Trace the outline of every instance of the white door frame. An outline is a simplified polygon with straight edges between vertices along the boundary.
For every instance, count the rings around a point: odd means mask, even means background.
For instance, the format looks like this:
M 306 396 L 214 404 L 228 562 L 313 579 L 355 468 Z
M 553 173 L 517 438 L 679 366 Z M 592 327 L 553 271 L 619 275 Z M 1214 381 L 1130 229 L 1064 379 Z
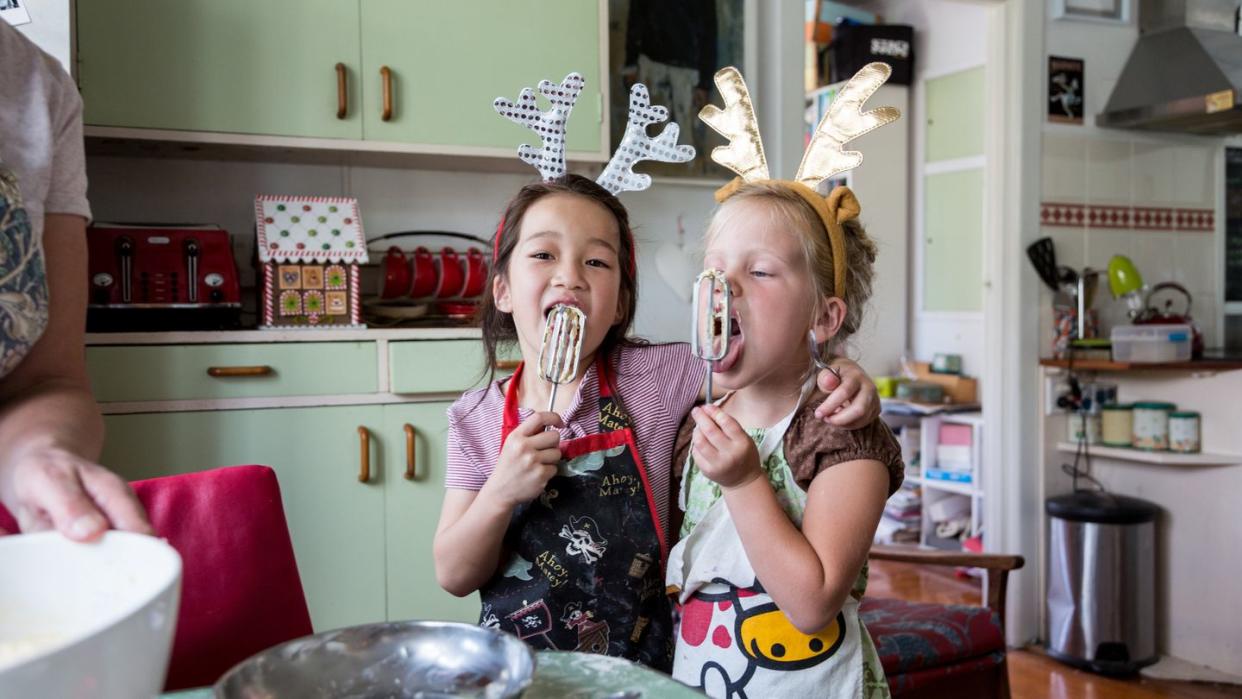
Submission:
M 1025 247 L 1040 235 L 1041 144 L 1045 18 L 1044 3 L 1030 0 L 989 0 L 988 43 L 988 70 L 986 74 L 989 120 L 986 136 L 985 226 L 993 235 L 985 235 L 984 308 L 985 364 L 982 401 L 988 417 L 984 443 L 984 522 L 993 523 L 985 540 L 990 551 L 1021 554 L 1027 566 L 1009 578 L 1006 630 L 1009 645 L 1022 645 L 1040 636 L 1040 533 L 1043 523 L 1038 434 L 1038 284 L 1025 258 Z

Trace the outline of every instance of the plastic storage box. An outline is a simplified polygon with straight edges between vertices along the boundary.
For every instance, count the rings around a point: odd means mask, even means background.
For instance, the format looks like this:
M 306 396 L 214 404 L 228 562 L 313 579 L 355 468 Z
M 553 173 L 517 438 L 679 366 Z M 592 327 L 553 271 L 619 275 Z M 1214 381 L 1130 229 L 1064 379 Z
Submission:
M 1165 325 L 1124 325 L 1114 327 L 1111 332 L 1112 356 L 1114 361 L 1134 363 L 1153 363 L 1190 361 L 1192 352 L 1192 330 L 1189 324 L 1169 324 Z

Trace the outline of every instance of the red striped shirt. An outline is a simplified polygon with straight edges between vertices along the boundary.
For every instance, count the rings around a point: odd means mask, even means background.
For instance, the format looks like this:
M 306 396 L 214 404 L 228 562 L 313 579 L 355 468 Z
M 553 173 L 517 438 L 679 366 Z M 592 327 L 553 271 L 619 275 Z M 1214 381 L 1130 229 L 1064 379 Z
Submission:
M 674 443 L 680 424 L 698 397 L 705 377 L 705 363 L 691 355 L 687 342 L 620 347 L 613 351 L 610 361 L 617 395 L 630 418 L 637 445 L 648 475 L 662 526 L 668 530 L 669 489 Z M 448 427 L 446 487 L 478 491 L 493 471 L 500 452 L 505 378 L 483 388 L 465 393 L 448 410 Z M 587 371 L 569 408 L 562 416 L 567 426 L 562 431 L 563 441 L 599 432 L 599 379 L 595 365 Z M 519 407 L 519 421 L 525 420 L 535 411 Z

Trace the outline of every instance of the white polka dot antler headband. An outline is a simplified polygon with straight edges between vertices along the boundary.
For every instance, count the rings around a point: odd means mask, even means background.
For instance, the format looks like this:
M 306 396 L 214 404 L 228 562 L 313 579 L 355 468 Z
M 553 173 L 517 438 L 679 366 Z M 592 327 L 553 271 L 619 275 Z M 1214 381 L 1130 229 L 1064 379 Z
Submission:
M 668 118 L 668 108 L 651 104 L 647 86 L 637 82 L 630 90 L 628 121 L 622 141 L 596 182 L 615 195 L 625 191 L 642 191 L 651 185 L 651 176 L 632 172 L 633 165 L 643 160 L 677 163 L 691 161 L 695 156 L 695 149 L 689 145 L 678 145 L 679 126 L 671 122 L 655 137 L 647 136 L 647 125 L 665 122 Z M 539 170 L 545 181 L 557 179 L 565 175 L 565 135 L 568 118 L 585 82 L 582 76 L 576 72 L 570 74 L 558 85 L 548 80 L 539 82 L 538 91 L 547 98 L 551 106 L 544 112 L 537 107 L 535 91 L 528 87 L 521 91 L 516 102 L 499 96 L 492 105 L 501 115 L 536 132 L 543 142 L 540 149 L 524 143 L 518 150 L 519 158 Z

